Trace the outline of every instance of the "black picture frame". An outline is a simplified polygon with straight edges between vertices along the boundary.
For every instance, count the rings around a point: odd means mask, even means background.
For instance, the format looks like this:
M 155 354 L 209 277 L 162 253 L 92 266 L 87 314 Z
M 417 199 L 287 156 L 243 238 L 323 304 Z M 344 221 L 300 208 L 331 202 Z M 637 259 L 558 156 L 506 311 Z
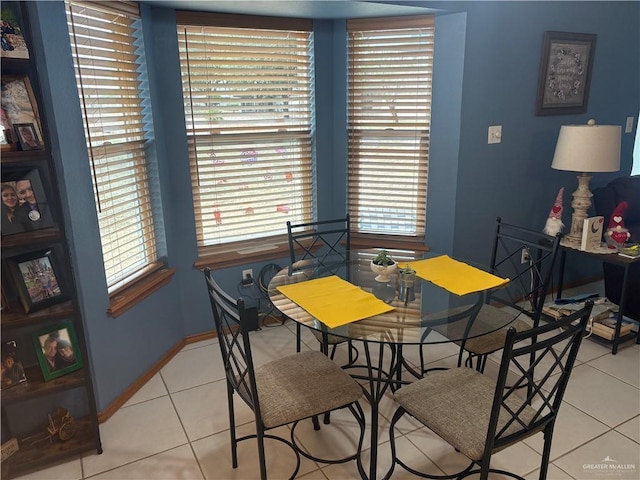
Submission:
M 82 357 L 75 331 L 71 322 L 64 322 L 33 333 L 32 336 L 39 364 L 45 381 L 48 381 L 63 376 L 69 373 L 80 369 L 83 365 Z
M 22 22 L 19 14 L 11 5 L 7 6 L 3 5 L 1 9 L 1 21 L 0 19 L 1 27 L 2 44 L 0 50 L 2 58 L 9 58 L 30 59 L 29 50 L 23 34 L 21 26 Z
M 38 136 L 35 127 L 33 123 L 18 123 L 13 125 L 21 150 L 25 151 L 34 150 L 40 150 L 44 148 L 44 146 Z
M 2 182 L 0 186 L 2 197 L 2 201 L 0 205 L 1 217 L 1 229 L 2 236 L 32 231 L 55 226 L 55 222 L 50 203 L 47 197 L 38 168 L 2 169 Z
M 586 113 L 597 34 L 545 31 L 543 37 L 543 43 L 538 82 L 538 88 L 536 102 L 536 115 L 577 114 Z
M 23 365 L 19 355 L 17 343 L 14 339 L 9 341 L 3 341 L 1 344 L 1 352 L 2 372 L 0 376 L 0 388 L 4 389 L 17 386 L 27 381 Z
M 26 312 L 29 313 L 69 300 L 67 282 L 60 261 L 60 247 L 56 246 L 48 249 L 31 252 L 13 257 L 6 258 L 7 264 L 11 277 L 19 298 Z

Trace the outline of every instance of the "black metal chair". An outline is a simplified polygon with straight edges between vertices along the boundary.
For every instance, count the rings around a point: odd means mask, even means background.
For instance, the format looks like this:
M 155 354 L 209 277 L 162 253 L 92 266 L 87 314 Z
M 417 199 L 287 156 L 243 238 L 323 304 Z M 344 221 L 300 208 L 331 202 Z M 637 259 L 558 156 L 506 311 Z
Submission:
M 546 478 L 554 426 L 563 397 L 593 305 L 588 301 L 583 308 L 557 322 L 519 332 L 512 328 L 507 331 L 497 381 L 471 368 L 461 367 L 432 373 L 397 391 L 394 396 L 399 406 L 391 421 L 390 436 L 393 463 L 384 479 L 389 479 L 397 463 L 412 474 L 426 478 L 464 478 L 480 472 L 480 480 L 487 480 L 490 471 L 523 480 L 514 473 L 490 468 L 491 455 L 539 432 L 543 432 L 544 442 L 540 475 L 541 480 Z M 395 425 L 406 412 L 415 418 L 472 461 L 469 467 L 455 475 L 439 476 L 428 475 L 409 466 L 398 457 L 395 444 L 394 431 Z M 532 386 L 525 395 L 520 395 L 519 386 Z M 507 378 L 512 385 L 507 387 Z
M 264 440 L 268 438 L 284 443 L 292 449 L 296 457 L 296 466 L 291 478 L 295 478 L 300 466 L 300 455 L 320 463 L 341 463 L 356 460 L 359 471 L 364 472 L 360 459 L 365 427 L 364 414 L 358 400 L 364 395 L 359 384 L 334 362 L 320 351 L 310 351 L 286 356 L 254 368 L 251 350 L 250 332 L 258 327 L 258 315 L 256 307 L 246 308 L 242 299 L 235 300 L 223 291 L 213 278 L 210 270 L 205 268 L 204 272 L 226 375 L 232 462 L 233 469 L 238 467 L 237 444 L 241 441 L 252 438 L 257 439 L 261 480 L 267 479 Z M 348 408 L 360 426 L 359 439 L 354 453 L 338 459 L 324 459 L 318 458 L 305 451 L 296 443 L 295 432 L 298 421 L 314 417 L 314 428 L 319 430 L 317 415 L 342 408 Z M 254 412 L 257 433 L 237 438 L 236 433 L 234 399 L 236 393 Z M 265 433 L 273 428 L 291 424 L 291 440 Z
M 472 367 L 475 358 L 476 370 L 483 372 L 488 355 L 503 348 L 508 329 L 512 327 L 519 331 L 523 331 L 539 325 L 546 296 L 551 283 L 561 238 L 560 233 L 554 237 L 525 228 L 504 223 L 499 216 L 496 220 L 496 229 L 489 268 L 493 274 L 511 279 L 503 288 L 493 290 L 486 296 L 485 303 L 479 311 L 474 322 L 468 324 L 466 328 L 474 328 L 486 322 L 495 324 L 495 318 L 507 315 L 513 318 L 514 312 L 507 309 L 514 309 L 529 318 L 529 321 L 519 317 L 509 325 L 492 333 L 470 338 L 466 335 L 458 336 L 467 340 L 457 342 L 461 347 L 458 366 L 461 366 L 465 351 L 468 355 L 465 364 Z
M 287 226 L 290 256 L 290 272 L 301 270 L 307 271 L 310 277 L 315 276 L 319 271 L 323 273 L 334 274 L 347 266 L 349 261 L 350 239 L 350 219 L 348 214 L 343 218 L 296 224 L 287 221 Z M 323 351 L 333 360 L 337 346 L 344 343 L 348 344 L 348 365 L 353 365 L 358 358 L 358 351 L 351 341 L 336 335 L 331 335 L 331 328 L 326 332 L 312 330 L 312 334 L 316 337 Z M 296 323 L 296 351 L 299 352 L 301 348 L 301 325 Z M 348 267 L 345 272 L 348 278 Z

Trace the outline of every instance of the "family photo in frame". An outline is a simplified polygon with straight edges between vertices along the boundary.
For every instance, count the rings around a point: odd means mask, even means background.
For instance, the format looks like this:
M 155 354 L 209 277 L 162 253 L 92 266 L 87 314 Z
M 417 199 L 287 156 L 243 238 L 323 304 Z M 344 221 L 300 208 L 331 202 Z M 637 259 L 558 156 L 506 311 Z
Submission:
M 56 249 L 49 249 L 8 258 L 7 260 L 10 273 L 19 298 L 26 312 L 30 313 L 67 300 L 66 285 L 59 262 L 59 255 Z
M 33 334 L 33 339 L 40 367 L 45 381 L 60 377 L 81 368 L 83 364 L 76 333 L 71 323 L 65 323 L 65 324 L 54 326 L 48 329 L 37 332 Z
M 39 114 L 36 99 L 29 79 L 27 75 L 3 75 L 0 82 L 1 86 L 0 95 L 2 114 L 2 127 L 6 141 L 12 146 L 22 146 L 19 135 L 14 126 L 32 124 L 34 138 L 38 139 L 43 149 L 42 134 L 39 122 Z
M 16 12 L 13 8 L 3 6 L 0 13 L 1 49 L 1 56 L 4 58 L 14 58 L 29 59 L 29 52 Z
M 14 340 L 2 342 L 1 349 L 1 363 L 0 388 L 3 389 L 16 386 L 27 381 L 22 363 L 18 355 L 17 342 Z
M 33 123 L 22 123 L 18 124 L 14 124 L 15 133 L 21 148 L 23 151 L 43 149 L 43 145 L 38 137 Z
M 0 187 L 2 196 L 1 215 L 1 235 L 8 235 L 50 227 L 55 225 L 38 169 L 19 170 L 13 171 L 6 169 L 2 173 L 2 183 Z
M 586 112 L 597 35 L 593 34 L 547 31 L 543 34 L 543 47 L 538 82 L 538 89 L 536 103 L 536 115 L 577 114 Z

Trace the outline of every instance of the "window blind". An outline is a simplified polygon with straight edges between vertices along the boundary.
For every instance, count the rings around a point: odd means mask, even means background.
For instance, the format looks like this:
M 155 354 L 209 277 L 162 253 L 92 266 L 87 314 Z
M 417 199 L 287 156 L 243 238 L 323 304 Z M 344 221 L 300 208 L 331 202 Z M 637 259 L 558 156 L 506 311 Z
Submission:
M 193 189 L 193 197 L 199 247 L 216 246 L 286 234 L 286 220 L 296 223 L 309 222 L 312 217 L 312 67 L 311 21 L 304 20 L 248 17 L 233 15 L 195 15 L 178 11 L 177 16 L 185 115 Z
M 66 1 L 67 17 L 73 56 L 91 167 L 107 283 L 110 292 L 133 279 L 157 260 L 153 218 L 147 179 L 147 170 L 145 152 L 145 116 L 143 112 L 143 77 L 137 51 L 140 43 L 139 16 L 137 4 L 130 2 L 95 2 L 89 3 Z
M 426 216 L 426 203 L 434 37 L 435 32 L 433 15 L 377 19 L 356 19 L 347 21 L 348 42 L 348 207 L 354 230 L 361 233 L 395 235 L 420 240 L 424 240 Z

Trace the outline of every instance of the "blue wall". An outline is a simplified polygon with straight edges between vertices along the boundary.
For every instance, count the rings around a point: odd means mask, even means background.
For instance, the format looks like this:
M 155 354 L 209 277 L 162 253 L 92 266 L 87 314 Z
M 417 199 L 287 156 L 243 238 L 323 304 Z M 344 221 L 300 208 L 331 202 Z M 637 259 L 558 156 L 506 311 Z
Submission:
M 499 215 L 507 221 L 541 229 L 560 186 L 566 187 L 564 224 L 570 223 L 570 194 L 576 187 L 574 175 L 549 168 L 560 125 L 585 122 L 592 117 L 602 124 L 624 124 L 627 116 L 636 116 L 640 108 L 640 2 L 403 2 L 438 9 L 429 180 L 427 223 L 427 242 L 432 248 L 478 262 L 487 262 L 494 218 Z M 115 320 L 105 314 L 108 303 L 89 170 L 62 1 L 29 2 L 35 30 L 35 51 L 43 90 L 44 108 L 51 131 L 52 150 L 59 171 L 68 235 L 74 251 L 73 262 L 87 334 L 99 410 L 103 410 L 182 338 L 214 329 L 201 273 L 193 268 L 197 253 L 190 181 L 173 10 L 146 6 L 142 10 L 159 167 L 160 194 L 168 263 L 178 271 L 171 283 Z M 346 158 L 346 69 L 344 20 L 315 20 L 315 38 L 317 101 L 318 207 L 321 218 L 344 214 Z M 588 112 L 583 115 L 536 117 L 534 110 L 543 31 L 549 30 L 598 34 Z M 592 189 L 630 171 L 633 133 L 623 134 L 621 173 L 594 175 Z M 599 264 L 581 263 L 569 258 L 569 279 L 587 278 L 600 273 Z M 225 287 L 234 290 L 242 266 L 219 271 Z M 487 126 L 503 125 L 502 144 L 487 145 Z M 248 265 L 258 273 L 263 264 Z M 273 260 L 286 266 L 282 258 Z

